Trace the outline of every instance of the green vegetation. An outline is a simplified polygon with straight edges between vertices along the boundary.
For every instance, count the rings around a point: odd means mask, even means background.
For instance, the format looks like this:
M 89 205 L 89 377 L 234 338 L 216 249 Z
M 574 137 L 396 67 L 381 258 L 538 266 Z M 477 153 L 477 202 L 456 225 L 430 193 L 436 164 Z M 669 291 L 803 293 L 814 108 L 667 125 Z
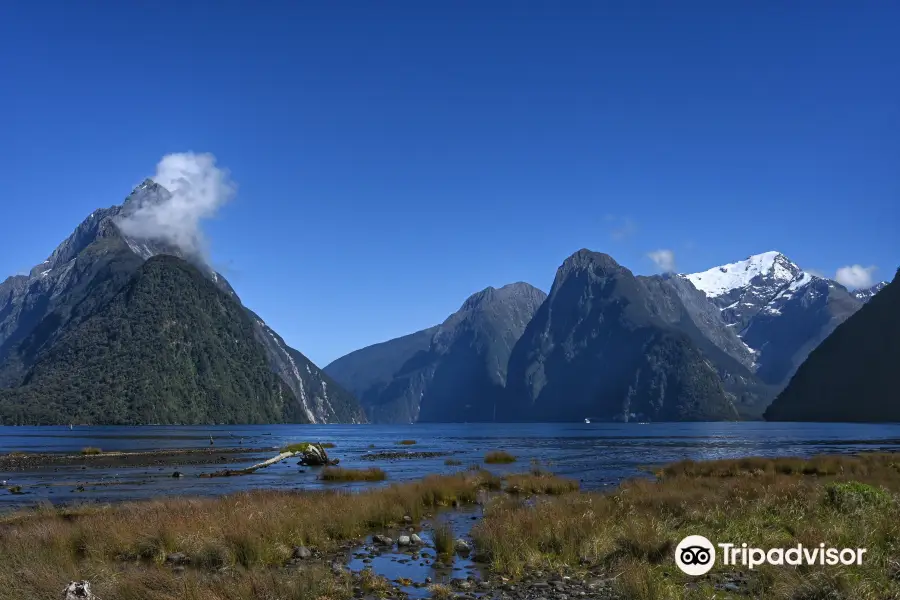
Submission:
M 79 452 L 83 455 L 98 455 L 102 453 L 102 449 L 95 447 L 91 447 L 89 446 L 84 448 Z
M 10 494 L 22 494 L 23 492 L 22 487 L 18 485 L 13 485 L 15 486 L 10 486 L 7 488 Z
M 488 464 L 507 464 L 515 462 L 518 459 L 513 455 L 504 451 L 491 451 L 485 455 L 484 462 Z
M 331 449 L 336 447 L 336 444 L 331 442 L 326 442 L 320 444 L 323 448 L 327 449 Z
M 432 535 L 435 548 L 437 554 L 448 555 L 453 553 L 455 540 L 451 526 L 445 522 L 441 522 L 433 528 Z
M 221 291 L 196 268 L 173 256 L 158 256 L 146 261 L 112 299 L 70 329 L 37 360 L 20 388 L 0 389 L 0 424 L 84 424 L 261 423 L 306 422 L 305 417 L 290 390 L 270 368 L 263 348 L 255 338 L 254 325 L 240 302 Z
M 499 498 L 486 507 L 486 516 L 472 531 L 478 549 L 490 562 L 494 572 L 516 577 L 534 569 L 562 573 L 599 568 L 605 573 L 618 574 L 614 581 L 614 597 L 643 599 L 736 598 L 748 596 L 715 589 L 716 579 L 687 577 L 675 565 L 671 555 L 676 544 L 688 534 L 699 534 L 717 542 L 749 543 L 759 548 L 816 547 L 823 541 L 832 547 L 868 548 L 862 566 L 806 566 L 799 568 L 763 565 L 751 571 L 744 591 L 751 597 L 780 600 L 893 598 L 900 594 L 899 570 L 895 561 L 900 530 L 900 454 L 865 454 L 858 456 L 822 456 L 806 460 L 753 458 L 696 463 L 686 461 L 658 469 L 658 481 L 642 479 L 627 482 L 611 494 L 590 493 L 568 494 L 527 504 L 513 497 Z M 698 586 L 685 596 L 688 583 Z M 717 571 L 732 572 L 717 564 Z
M 351 469 L 336 467 L 327 467 L 322 470 L 320 479 L 327 481 L 343 482 L 352 481 L 384 481 L 387 477 L 386 473 L 381 469 L 376 467 L 372 467 L 364 469 Z
M 451 458 L 447 458 L 444 462 L 445 465 L 450 466 L 458 466 L 463 464 L 461 460 Z
M 398 442 L 397 441 L 398 445 L 414 445 L 417 443 L 416 440 L 412 440 L 406 439 L 408 440 L 402 440 Z
M 280 449 L 283 452 L 295 452 L 293 453 L 303 452 L 309 449 L 313 444 L 309 442 L 300 442 L 286 445 Z

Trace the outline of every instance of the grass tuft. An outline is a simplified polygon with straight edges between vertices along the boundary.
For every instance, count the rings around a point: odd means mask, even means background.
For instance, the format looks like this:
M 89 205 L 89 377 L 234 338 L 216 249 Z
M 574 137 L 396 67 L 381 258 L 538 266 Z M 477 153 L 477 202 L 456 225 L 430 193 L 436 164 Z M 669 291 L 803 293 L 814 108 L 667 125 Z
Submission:
M 488 464 L 507 464 L 515 462 L 518 459 L 513 455 L 505 451 L 491 451 L 485 455 L 484 462 Z
M 401 440 L 396 443 L 399 445 L 413 445 L 418 444 L 416 440 L 407 439 L 405 440 Z
M 573 479 L 561 477 L 545 472 L 535 472 L 509 475 L 505 479 L 506 484 L 505 491 L 514 494 L 536 494 L 559 495 L 579 490 L 579 482 Z
M 102 453 L 101 449 L 96 447 L 92 447 L 88 446 L 81 449 L 80 453 L 83 455 L 98 455 Z
M 461 460 L 457 459 L 449 458 L 447 458 L 444 462 L 445 465 L 450 466 L 459 466 L 463 464 Z
M 453 532 L 451 526 L 445 522 L 441 522 L 434 527 L 432 534 L 433 540 L 437 553 L 443 555 L 448 555 L 453 554 L 455 541 Z
M 337 467 L 327 467 L 322 470 L 320 479 L 327 481 L 336 481 L 340 482 L 355 481 L 384 481 L 387 477 L 386 473 L 381 469 L 376 467 L 372 467 L 364 469 L 353 469 Z

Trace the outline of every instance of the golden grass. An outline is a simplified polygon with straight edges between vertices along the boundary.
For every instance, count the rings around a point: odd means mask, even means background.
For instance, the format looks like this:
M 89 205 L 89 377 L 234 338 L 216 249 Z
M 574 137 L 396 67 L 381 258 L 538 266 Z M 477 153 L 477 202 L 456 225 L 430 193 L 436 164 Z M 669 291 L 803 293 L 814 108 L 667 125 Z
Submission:
M 436 600 L 448 600 L 454 597 L 453 589 L 448 586 L 443 584 L 433 584 L 428 586 L 429 598 Z
M 530 473 L 510 475 L 504 478 L 506 484 L 505 491 L 514 494 L 538 494 L 557 495 L 577 491 L 579 487 L 579 482 L 569 478 L 560 477 L 547 472 L 538 471 Z
M 451 526 L 445 522 L 441 522 L 434 527 L 432 534 L 435 549 L 438 554 L 448 555 L 453 553 L 455 540 Z
M 673 563 L 674 546 L 687 535 L 700 534 L 715 542 L 745 543 L 762 548 L 818 546 L 821 541 L 832 547 L 868 548 L 862 566 L 762 566 L 752 570 L 750 596 L 785 600 L 900 598 L 900 570 L 895 559 L 900 548 L 900 454 L 866 454 L 857 456 L 825 456 L 808 459 L 752 459 L 673 464 L 659 470 L 659 480 L 640 479 L 626 482 L 616 492 L 568 494 L 527 504 L 514 495 L 497 499 L 486 507 L 485 518 L 477 524 L 472 534 L 479 552 L 488 558 L 494 571 L 516 577 L 530 570 L 558 571 L 599 568 L 604 572 L 619 575 L 615 580 L 616 593 L 622 598 L 673 599 L 685 597 L 687 582 L 698 585 L 690 597 L 733 597 L 712 588 L 713 580 L 684 576 Z M 731 570 L 718 562 L 713 572 Z
M 371 482 L 384 480 L 388 477 L 382 469 L 376 467 L 372 467 L 364 469 L 354 469 L 335 467 L 326 467 L 321 471 L 320 479 L 327 481 L 345 482 L 352 481 L 366 481 Z
M 0 516 L 0 599 L 55 598 L 68 581 L 88 579 L 98 597 L 127 600 L 144 598 L 206 600 L 255 598 L 314 599 L 325 596 L 336 600 L 350 596 L 353 587 L 347 578 L 311 568 L 300 574 L 277 568 L 289 560 L 293 546 L 304 545 L 325 552 L 337 550 L 344 541 L 361 538 L 374 530 L 402 522 L 407 514 L 417 521 L 434 508 L 459 503 L 474 503 L 486 485 L 494 485 L 495 478 L 486 472 L 467 472 L 445 476 L 430 476 L 418 481 L 356 493 L 337 491 L 254 491 L 215 498 L 164 498 L 148 501 L 63 508 L 44 507 Z M 190 558 L 190 568 L 177 580 L 165 563 L 167 553 L 182 552 Z M 223 579 L 216 571 L 229 566 L 231 575 Z
M 416 440 L 407 439 L 405 440 L 401 440 L 396 443 L 399 445 L 413 445 L 418 444 Z
M 513 455 L 505 451 L 492 451 L 485 454 L 484 462 L 488 464 L 507 464 L 515 462 L 518 459 Z
M 102 453 L 102 449 L 96 447 L 92 447 L 88 446 L 90 447 L 85 447 L 81 449 L 80 453 L 83 455 L 98 455 Z

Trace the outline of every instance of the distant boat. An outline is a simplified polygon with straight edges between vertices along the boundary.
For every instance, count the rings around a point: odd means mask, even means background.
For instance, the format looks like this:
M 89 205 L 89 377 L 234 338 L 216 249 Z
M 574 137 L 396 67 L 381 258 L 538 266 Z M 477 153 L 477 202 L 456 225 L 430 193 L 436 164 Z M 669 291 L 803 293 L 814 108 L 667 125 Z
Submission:
M 584 420 L 585 424 L 590 424 L 591 420 L 590 422 L 589 418 L 585 418 Z

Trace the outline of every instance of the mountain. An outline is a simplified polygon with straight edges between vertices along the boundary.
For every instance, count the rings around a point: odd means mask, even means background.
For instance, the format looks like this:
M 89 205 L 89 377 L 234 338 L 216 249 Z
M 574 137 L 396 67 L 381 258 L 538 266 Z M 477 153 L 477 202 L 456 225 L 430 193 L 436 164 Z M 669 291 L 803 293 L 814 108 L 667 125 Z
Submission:
M 639 278 L 605 254 L 580 249 L 559 267 L 549 296 L 536 313 L 510 355 L 506 392 L 496 420 L 531 421 L 579 421 L 586 417 L 605 420 L 718 420 L 739 418 L 736 403 L 743 401 L 727 391 L 719 372 L 730 368 L 751 382 L 755 377 L 739 362 L 708 341 L 693 319 L 701 320 L 702 308 L 687 309 L 678 292 L 680 285 L 662 278 Z M 693 294 L 688 288 L 680 293 Z
M 836 282 L 805 272 L 780 252 L 771 251 L 701 272 L 681 276 L 705 294 L 720 311 L 723 321 L 736 332 L 743 343 L 753 352 L 755 373 L 764 383 L 782 388 L 812 349 L 822 342 L 834 329 L 862 306 L 860 299 Z
M 363 349 L 334 362 L 325 369 L 346 385 L 357 391 L 370 420 L 377 422 L 453 422 L 493 420 L 496 402 L 503 396 L 508 359 L 513 346 L 547 295 L 527 283 L 514 283 L 498 289 L 490 287 L 469 297 L 458 310 L 437 327 Z M 368 367 L 361 367 L 366 361 L 370 361 Z
M 364 406 L 372 404 L 406 362 L 419 353 L 429 349 L 433 335 L 438 329 L 438 325 L 430 328 L 390 340 L 365 347 L 337 359 L 322 369 L 357 397 Z
M 163 241 L 126 235 L 120 225 L 134 212 L 153 203 L 165 202 L 170 197 L 169 191 L 149 179 L 134 189 L 122 205 L 95 211 L 77 227 L 73 233 L 57 247 L 48 259 L 33 269 L 28 276 L 14 276 L 0 284 L 0 387 L 17 387 L 30 380 L 32 369 L 70 333 L 105 307 L 136 275 L 147 259 L 162 255 L 177 257 L 190 264 L 224 295 L 240 302 L 227 280 L 211 269 L 199 258 Z M 294 349 L 290 348 L 255 315 L 242 307 L 252 324 L 255 343 L 261 348 L 270 370 L 278 375 L 299 407 L 304 420 L 310 422 L 359 421 L 365 418 L 355 399 Z
M 868 302 L 872 297 L 883 289 L 887 284 L 887 282 L 883 281 L 870 287 L 857 289 L 851 292 L 853 296 L 862 302 Z
M 147 259 L 114 297 L 68 331 L 33 363 L 20 387 L 0 391 L 0 420 L 7 423 L 51 424 L 73 422 L 89 424 L 266 423 L 305 422 L 309 420 L 283 381 L 269 368 L 263 347 L 254 339 L 254 322 L 236 299 L 222 292 L 195 267 L 177 257 L 162 255 Z
M 834 332 L 812 352 L 793 377 L 788 385 L 766 410 L 765 419 L 775 421 L 889 422 L 900 422 L 900 405 L 896 375 L 900 364 L 900 269 L 892 282 L 886 286 L 856 313 L 836 328 Z

